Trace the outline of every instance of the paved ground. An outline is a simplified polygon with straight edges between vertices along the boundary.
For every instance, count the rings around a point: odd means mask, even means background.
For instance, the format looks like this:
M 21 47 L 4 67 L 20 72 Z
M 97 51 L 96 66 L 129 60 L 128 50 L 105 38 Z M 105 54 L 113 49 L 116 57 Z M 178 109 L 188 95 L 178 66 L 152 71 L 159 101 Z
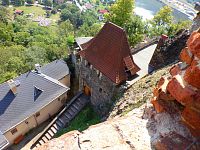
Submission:
M 149 73 L 149 64 L 152 57 L 156 48 L 157 44 L 153 44 L 155 45 L 152 45 L 144 49 L 133 55 L 132 54 L 134 62 L 142 69 L 136 74 L 139 75 L 135 78 L 129 81 L 127 81 L 127 83 L 129 86 L 136 82 L 137 81 L 145 76 Z
M 49 123 L 49 121 L 46 121 L 40 125 L 38 126 L 40 127 L 35 128 L 28 132 L 23 141 L 22 140 L 19 144 L 15 145 L 13 145 L 7 149 L 10 150 L 20 150 L 24 148 L 25 148 L 26 150 L 25 145 L 28 145 L 26 144 L 33 140 L 34 137 L 42 131 L 43 131 L 43 130 Z

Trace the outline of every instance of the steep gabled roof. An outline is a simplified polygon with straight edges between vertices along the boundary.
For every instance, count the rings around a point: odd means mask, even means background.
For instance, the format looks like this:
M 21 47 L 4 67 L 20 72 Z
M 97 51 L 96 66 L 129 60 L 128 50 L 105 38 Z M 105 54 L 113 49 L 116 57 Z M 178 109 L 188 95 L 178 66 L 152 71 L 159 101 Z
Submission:
M 1 135 L 1 131 L 3 134 L 11 128 L 15 126 L 22 121 L 39 111 L 58 97 L 69 90 L 70 89 L 61 83 L 56 79 L 54 78 L 61 78 L 57 75 L 61 73 L 67 74 L 69 72 L 65 66 L 68 64 L 64 64 L 64 69 L 59 67 L 63 67 L 62 61 L 60 60 L 58 65 L 56 61 L 55 61 L 46 66 L 42 67 L 43 72 L 41 74 L 38 73 L 34 71 L 31 71 L 21 75 L 13 80 L 14 80 L 17 86 L 17 94 L 13 94 L 7 82 L 0 84 L 0 142 L 2 142 L 3 136 Z M 48 74 L 43 74 L 44 71 L 45 73 L 47 73 Z M 56 71 L 58 71 L 58 73 L 56 72 L 56 75 L 55 72 Z
M 103 27 L 99 33 L 92 39 L 86 43 L 82 44 L 83 50 L 78 53 L 97 69 L 110 79 L 115 83 L 118 84 L 126 80 L 127 79 L 125 71 L 125 68 L 129 70 L 130 70 L 132 75 L 136 74 L 140 69 L 134 62 L 130 51 L 130 47 L 127 39 L 125 31 L 120 27 L 112 23 L 108 22 L 107 22 Z

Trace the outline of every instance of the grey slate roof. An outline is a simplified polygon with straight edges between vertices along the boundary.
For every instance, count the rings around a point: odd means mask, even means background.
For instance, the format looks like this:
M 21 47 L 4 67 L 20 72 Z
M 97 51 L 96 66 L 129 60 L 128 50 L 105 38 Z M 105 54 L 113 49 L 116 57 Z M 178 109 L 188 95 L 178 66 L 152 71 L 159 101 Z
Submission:
M 79 47 L 81 47 L 82 44 L 86 43 L 92 39 L 94 37 L 79 37 L 75 39 L 75 40 Z
M 56 60 L 42 67 L 41 68 L 41 72 L 46 75 L 50 77 L 58 80 L 69 74 L 69 69 L 65 61 L 63 60 Z
M 3 134 L 4 133 L 8 130 L 14 126 L 37 112 L 42 108 L 59 96 L 65 92 L 69 90 L 69 88 L 60 83 L 56 80 L 52 78 L 42 74 L 38 74 L 34 72 L 31 71 L 20 76 L 15 79 L 14 80 L 14 81 L 19 80 L 20 84 L 17 88 L 17 94 L 15 95 L 12 93 L 7 82 L 0 85 L 0 130 Z M 35 100 L 34 96 L 34 91 L 35 87 L 36 87 L 42 90 L 42 93 Z

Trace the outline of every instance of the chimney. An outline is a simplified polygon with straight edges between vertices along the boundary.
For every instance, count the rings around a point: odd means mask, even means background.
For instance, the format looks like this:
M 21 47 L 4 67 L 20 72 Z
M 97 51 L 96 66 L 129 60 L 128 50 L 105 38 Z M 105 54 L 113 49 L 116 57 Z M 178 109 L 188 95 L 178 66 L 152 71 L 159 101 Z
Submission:
M 36 73 L 41 74 L 41 68 L 40 64 L 35 64 L 35 69 Z
M 10 89 L 13 93 L 15 96 L 17 93 L 17 86 L 14 80 L 10 79 L 12 80 L 8 80 L 7 82 L 10 88 Z

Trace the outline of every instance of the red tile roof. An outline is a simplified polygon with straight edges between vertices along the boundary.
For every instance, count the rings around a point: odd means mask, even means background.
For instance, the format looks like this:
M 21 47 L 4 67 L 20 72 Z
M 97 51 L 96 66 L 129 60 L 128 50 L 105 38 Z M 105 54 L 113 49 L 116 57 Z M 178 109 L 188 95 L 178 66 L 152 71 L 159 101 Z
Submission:
M 133 76 L 135 74 L 141 69 L 134 63 L 130 50 L 130 46 L 129 46 L 125 31 L 120 27 L 112 23 L 108 22 L 107 22 L 98 34 L 93 39 L 86 43 L 82 44 L 83 50 L 78 53 L 97 69 L 106 76 L 114 82 L 114 83 L 119 84 L 127 79 L 125 68 L 129 70 Z
M 108 10 L 104 10 L 106 9 L 102 10 L 98 10 L 99 13 L 103 14 L 108 13 Z

